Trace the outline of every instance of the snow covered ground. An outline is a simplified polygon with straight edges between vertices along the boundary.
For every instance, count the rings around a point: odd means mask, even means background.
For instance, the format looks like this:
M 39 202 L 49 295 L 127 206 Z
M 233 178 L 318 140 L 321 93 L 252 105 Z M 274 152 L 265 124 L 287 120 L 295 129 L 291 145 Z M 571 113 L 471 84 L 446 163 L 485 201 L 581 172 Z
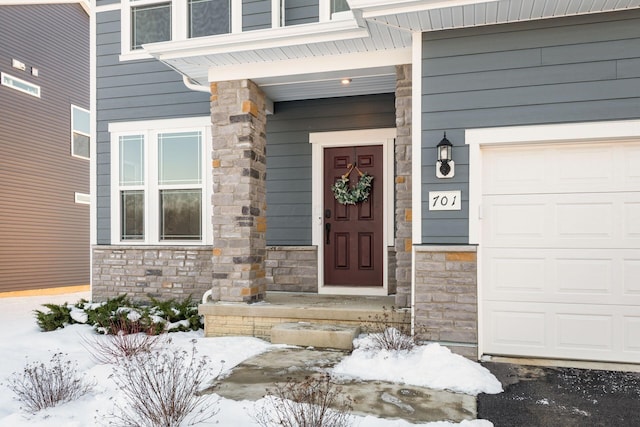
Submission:
M 90 299 L 87 293 L 54 296 L 14 298 L 0 299 L 0 426 L 13 427 L 79 427 L 104 425 L 106 417 L 113 412 L 115 403 L 122 403 L 122 396 L 112 378 L 112 365 L 97 364 L 83 345 L 83 337 L 93 337 L 94 331 L 89 325 L 72 325 L 53 332 L 40 332 L 32 310 L 43 309 L 42 303 L 74 303 L 81 298 Z M 490 372 L 478 364 L 451 353 L 445 348 L 437 345 L 421 346 L 409 353 L 373 352 L 364 348 L 366 337 L 355 343 L 361 346 L 334 368 L 334 375 L 372 380 L 400 380 L 404 383 L 471 394 L 501 392 L 501 385 Z M 22 371 L 27 363 L 49 362 L 55 352 L 63 352 L 69 360 L 77 362 L 77 369 L 87 380 L 95 383 L 91 391 L 74 401 L 40 411 L 34 415 L 27 414 L 20 409 L 20 405 L 6 383 L 13 373 Z M 221 338 L 204 338 L 201 332 L 172 333 L 170 345 L 190 349 L 194 339 L 199 354 L 210 356 L 212 372 L 226 372 L 246 359 L 269 349 L 273 345 L 259 339 L 243 337 Z M 249 401 L 238 402 L 220 398 L 218 402 L 219 413 L 213 418 L 197 426 L 221 426 L 246 427 L 258 426 L 251 415 L 257 403 Z M 369 417 L 354 417 L 354 427 L 401 427 L 414 425 L 402 420 L 386 420 Z M 420 425 L 432 427 L 491 427 L 492 423 L 485 420 L 471 420 L 457 424 L 444 421 Z

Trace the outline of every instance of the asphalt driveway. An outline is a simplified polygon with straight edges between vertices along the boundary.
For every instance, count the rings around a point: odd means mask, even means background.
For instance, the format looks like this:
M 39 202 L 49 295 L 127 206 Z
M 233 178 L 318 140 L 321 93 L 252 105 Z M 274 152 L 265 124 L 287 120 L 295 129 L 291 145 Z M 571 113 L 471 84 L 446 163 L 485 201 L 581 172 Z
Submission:
M 633 373 L 566 368 L 525 366 L 490 362 L 483 364 L 503 383 L 504 393 L 492 395 L 479 394 L 477 404 L 478 417 L 493 422 L 495 427 L 589 427 L 593 426 L 630 427 L 640 426 L 640 373 Z

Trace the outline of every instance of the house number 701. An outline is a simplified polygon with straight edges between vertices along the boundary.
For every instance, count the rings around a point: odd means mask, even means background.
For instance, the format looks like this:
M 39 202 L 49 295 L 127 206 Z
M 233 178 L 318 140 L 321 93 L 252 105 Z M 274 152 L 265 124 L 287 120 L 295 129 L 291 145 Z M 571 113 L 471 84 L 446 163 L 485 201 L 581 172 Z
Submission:
M 442 191 L 440 192 L 429 192 L 429 210 L 461 210 L 461 191 Z

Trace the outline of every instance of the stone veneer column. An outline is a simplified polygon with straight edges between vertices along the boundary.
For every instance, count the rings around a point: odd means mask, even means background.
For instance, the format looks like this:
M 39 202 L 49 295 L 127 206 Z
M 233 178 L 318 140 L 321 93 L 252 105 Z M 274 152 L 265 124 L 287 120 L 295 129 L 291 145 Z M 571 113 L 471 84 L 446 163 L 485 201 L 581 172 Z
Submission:
M 396 265 L 396 306 L 401 307 L 409 307 L 411 302 L 411 283 L 412 225 L 412 155 L 411 125 L 412 121 L 412 69 L 411 65 L 396 66 L 396 84 L 395 101 L 397 134 L 395 144 L 395 222 L 396 226 L 395 237 Z
M 212 299 L 231 302 L 251 302 L 263 300 L 266 292 L 265 277 L 266 215 L 266 125 L 265 96 L 258 86 L 250 80 L 211 83 L 212 148 L 213 192 L 212 203 L 213 245 L 212 256 L 213 264 Z

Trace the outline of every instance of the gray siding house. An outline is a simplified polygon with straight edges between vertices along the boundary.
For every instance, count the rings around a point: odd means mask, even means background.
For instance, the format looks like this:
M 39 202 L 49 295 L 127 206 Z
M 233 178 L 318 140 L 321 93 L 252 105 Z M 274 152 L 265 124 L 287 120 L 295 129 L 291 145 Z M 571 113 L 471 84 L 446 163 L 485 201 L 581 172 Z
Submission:
M 0 291 L 5 295 L 61 288 L 80 287 L 87 290 L 90 280 L 89 232 L 90 108 L 90 23 L 89 2 L 19 1 L 0 1 Z
M 96 155 L 91 157 L 95 184 L 92 292 L 97 300 L 124 293 L 137 297 L 203 297 L 207 335 L 228 333 L 208 308 L 220 303 L 241 305 L 263 300 L 268 292 L 285 291 L 327 295 L 394 296 L 396 306 L 410 309 L 413 330 L 424 340 L 442 343 L 473 358 L 491 355 L 640 363 L 640 1 L 500 0 L 431 1 L 417 0 L 98 0 L 95 9 Z

